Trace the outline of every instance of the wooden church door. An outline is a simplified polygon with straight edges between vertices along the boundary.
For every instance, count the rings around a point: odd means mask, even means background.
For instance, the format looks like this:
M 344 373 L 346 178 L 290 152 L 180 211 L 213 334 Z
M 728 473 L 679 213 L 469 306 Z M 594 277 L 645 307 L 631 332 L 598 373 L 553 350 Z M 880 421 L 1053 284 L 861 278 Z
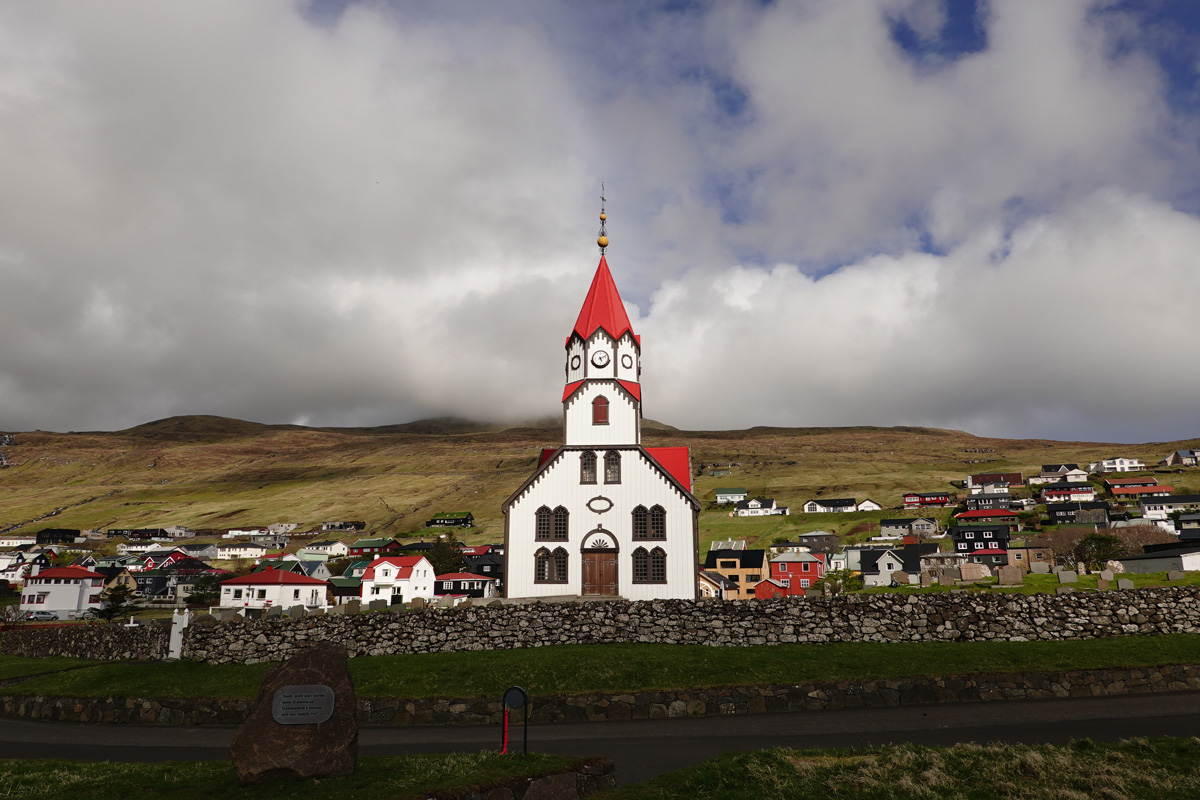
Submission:
M 583 563 L 583 596 L 618 596 L 617 561 L 617 550 L 585 550 L 582 555 Z

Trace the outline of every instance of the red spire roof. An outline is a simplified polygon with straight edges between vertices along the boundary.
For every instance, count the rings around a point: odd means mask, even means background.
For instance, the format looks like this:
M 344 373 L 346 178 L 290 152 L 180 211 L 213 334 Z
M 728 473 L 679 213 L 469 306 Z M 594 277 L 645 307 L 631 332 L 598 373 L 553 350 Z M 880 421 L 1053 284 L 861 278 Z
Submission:
M 598 329 L 602 329 L 616 340 L 627 331 L 640 343 L 640 339 L 633 333 L 631 325 L 605 259 L 602 255 L 592 283 L 573 330 L 577 334 L 585 340 Z

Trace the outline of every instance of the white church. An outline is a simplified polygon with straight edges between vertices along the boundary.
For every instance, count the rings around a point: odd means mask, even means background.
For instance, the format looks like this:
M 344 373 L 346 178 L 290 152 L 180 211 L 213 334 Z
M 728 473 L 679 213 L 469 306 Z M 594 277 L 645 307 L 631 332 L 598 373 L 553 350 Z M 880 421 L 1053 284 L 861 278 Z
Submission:
M 535 473 L 504 503 L 506 592 L 508 597 L 541 597 L 559 595 L 608 596 L 639 600 L 697 597 L 698 502 L 691 492 L 690 458 L 687 447 L 642 447 L 641 439 L 640 338 L 633 330 L 603 254 L 608 242 L 601 217 L 600 262 L 577 321 L 566 342 L 566 385 L 563 393 L 564 445 L 544 450 Z

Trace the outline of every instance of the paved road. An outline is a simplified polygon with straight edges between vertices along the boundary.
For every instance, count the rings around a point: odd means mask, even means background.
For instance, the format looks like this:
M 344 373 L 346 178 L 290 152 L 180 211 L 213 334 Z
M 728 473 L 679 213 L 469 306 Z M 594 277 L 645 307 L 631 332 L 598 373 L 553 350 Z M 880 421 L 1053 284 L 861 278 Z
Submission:
M 1127 697 L 909 707 L 821 712 L 530 726 L 530 749 L 577 756 L 603 755 L 613 759 L 621 783 L 641 781 L 732 750 L 754 750 L 777 746 L 804 748 L 841 747 L 908 742 L 938 745 L 960 742 L 1061 743 L 1083 736 L 1105 741 L 1138 736 L 1200 736 L 1200 692 Z M 84 725 L 0 719 L 0 753 L 9 758 L 62 758 L 123 761 L 210 760 L 224 759 L 235 728 L 170 728 Z M 431 752 L 472 751 L 499 747 L 499 726 L 429 728 L 365 728 L 360 733 L 362 755 Z

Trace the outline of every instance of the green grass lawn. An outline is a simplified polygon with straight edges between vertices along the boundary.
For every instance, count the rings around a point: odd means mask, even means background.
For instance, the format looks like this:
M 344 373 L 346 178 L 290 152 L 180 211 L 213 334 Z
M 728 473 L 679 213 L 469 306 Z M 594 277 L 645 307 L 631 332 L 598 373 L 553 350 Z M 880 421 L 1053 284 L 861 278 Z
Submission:
M 0 655 L 0 680 L 6 680 L 18 677 L 89 666 L 98 662 L 79 659 L 62 657 L 40 658 L 25 658 L 7 655 Z
M 757 752 L 733 753 L 639 784 L 596 795 L 605 800 L 771 800 L 778 798 L 843 797 L 859 800 L 899 800 L 903 798 L 993 800 L 1120 800 L 1192 800 L 1200 795 L 1200 739 L 1162 739 L 1101 743 L 1081 739 L 1064 746 L 1034 745 L 961 744 L 950 747 L 923 747 L 906 745 L 849 750 L 791 750 L 779 748 Z
M 241 786 L 235 781 L 232 764 L 225 762 L 183 762 L 140 764 L 50 760 L 41 761 L 17 760 L 0 761 L 0 797 L 28 800 L 60 800 L 67 798 L 94 800 L 129 800 L 133 798 L 169 798 L 173 800 L 209 800 L 213 798 L 234 797 L 246 800 L 316 800 L 331 799 L 377 800 L 425 797 L 438 790 L 447 790 L 443 796 L 463 796 L 475 788 L 525 776 L 536 777 L 568 768 L 577 759 L 543 754 L 501 756 L 494 752 L 360 758 L 355 774 L 349 777 L 283 780 L 261 785 Z
M 1063 642 L 844 643 L 737 648 L 638 644 L 578 645 L 513 650 L 364 657 L 349 662 L 360 697 L 498 697 L 509 685 L 520 684 L 532 694 L 623 693 L 657 689 L 881 679 L 921 675 L 1050 671 L 1142 666 L 1200 662 L 1200 635 L 1121 637 Z M 5 687 L 4 693 L 21 695 L 254 698 L 267 665 L 208 665 L 191 662 L 156 663 L 142 662 L 105 664 L 34 678 Z

